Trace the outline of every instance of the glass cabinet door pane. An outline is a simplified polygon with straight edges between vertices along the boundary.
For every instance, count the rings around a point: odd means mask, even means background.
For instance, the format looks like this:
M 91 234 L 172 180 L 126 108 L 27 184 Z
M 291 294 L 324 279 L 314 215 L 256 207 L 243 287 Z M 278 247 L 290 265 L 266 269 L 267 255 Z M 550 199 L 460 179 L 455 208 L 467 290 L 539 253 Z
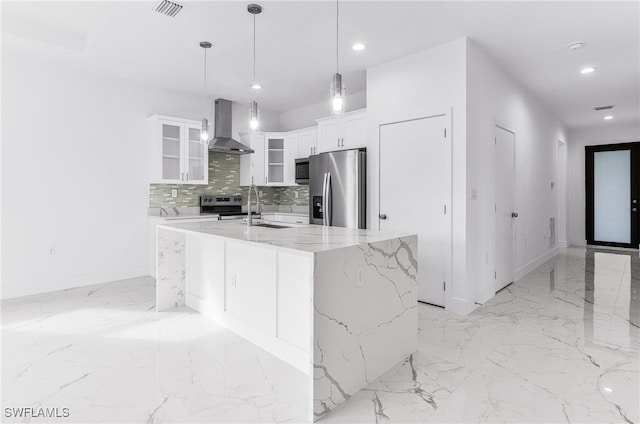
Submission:
M 269 139 L 267 144 L 268 150 L 267 154 L 268 162 L 268 181 L 271 183 L 280 183 L 284 182 L 284 139 L 280 138 L 276 138 L 272 139 Z
M 270 165 L 269 168 L 269 182 L 273 183 L 282 182 L 284 181 L 284 167 L 281 165 Z
M 188 128 L 188 155 L 189 153 L 188 164 L 189 180 L 204 180 L 204 167 L 209 165 L 204 163 L 207 157 L 205 149 L 206 149 L 206 143 L 201 143 L 200 138 L 200 128 Z
M 594 152 L 594 240 L 604 242 L 630 243 L 631 229 L 631 150 L 618 150 L 614 151 Z
M 173 180 L 180 180 L 181 149 L 181 129 L 179 125 L 175 125 L 163 123 L 162 126 L 162 179 Z

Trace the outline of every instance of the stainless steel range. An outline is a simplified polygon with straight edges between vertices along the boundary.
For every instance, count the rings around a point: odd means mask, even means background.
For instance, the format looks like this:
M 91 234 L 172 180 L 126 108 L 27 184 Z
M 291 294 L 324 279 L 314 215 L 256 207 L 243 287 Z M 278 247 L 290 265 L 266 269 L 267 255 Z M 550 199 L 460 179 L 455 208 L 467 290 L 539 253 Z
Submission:
M 202 195 L 200 198 L 200 210 L 201 214 L 215 214 L 219 215 L 219 220 L 236 219 L 242 219 L 247 216 L 247 212 L 242 212 L 242 207 L 243 203 L 241 195 Z M 260 207 L 258 204 L 257 211 L 252 211 L 252 217 L 260 218 Z

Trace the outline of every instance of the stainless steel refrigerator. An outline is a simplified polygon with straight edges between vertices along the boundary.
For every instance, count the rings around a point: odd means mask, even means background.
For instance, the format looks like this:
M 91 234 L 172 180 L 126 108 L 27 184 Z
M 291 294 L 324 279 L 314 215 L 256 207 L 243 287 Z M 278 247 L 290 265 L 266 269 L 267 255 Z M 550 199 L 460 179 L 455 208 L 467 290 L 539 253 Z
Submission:
M 366 149 L 354 149 L 349 150 L 323 153 L 309 157 L 309 197 L 310 203 L 309 217 L 310 223 L 314 224 L 354 228 L 366 228 Z

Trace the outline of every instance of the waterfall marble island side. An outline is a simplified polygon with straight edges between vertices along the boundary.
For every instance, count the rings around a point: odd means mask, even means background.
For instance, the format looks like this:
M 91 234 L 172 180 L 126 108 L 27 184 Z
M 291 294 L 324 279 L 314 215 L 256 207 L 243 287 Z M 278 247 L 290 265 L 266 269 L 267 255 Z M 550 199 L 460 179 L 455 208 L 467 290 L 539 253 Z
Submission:
M 309 421 L 315 421 L 348 399 L 372 381 L 413 353 L 417 347 L 417 236 L 348 228 L 302 225 L 279 229 L 254 226 L 250 228 L 239 222 L 212 221 L 157 226 L 157 310 L 161 312 L 185 305 L 203 314 L 293 366 L 308 376 Z

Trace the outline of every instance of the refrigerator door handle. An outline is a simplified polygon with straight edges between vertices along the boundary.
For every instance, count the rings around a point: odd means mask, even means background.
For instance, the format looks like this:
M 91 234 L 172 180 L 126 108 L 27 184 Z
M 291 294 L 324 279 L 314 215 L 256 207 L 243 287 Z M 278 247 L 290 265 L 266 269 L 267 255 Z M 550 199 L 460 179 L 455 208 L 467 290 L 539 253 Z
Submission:
M 323 225 L 327 225 L 327 212 L 326 214 L 327 206 L 327 173 L 324 173 L 323 180 L 322 200 L 323 218 Z
M 331 176 L 331 172 L 327 173 L 327 201 L 325 209 L 325 214 L 327 217 L 327 225 L 331 226 L 332 224 L 332 195 Z

